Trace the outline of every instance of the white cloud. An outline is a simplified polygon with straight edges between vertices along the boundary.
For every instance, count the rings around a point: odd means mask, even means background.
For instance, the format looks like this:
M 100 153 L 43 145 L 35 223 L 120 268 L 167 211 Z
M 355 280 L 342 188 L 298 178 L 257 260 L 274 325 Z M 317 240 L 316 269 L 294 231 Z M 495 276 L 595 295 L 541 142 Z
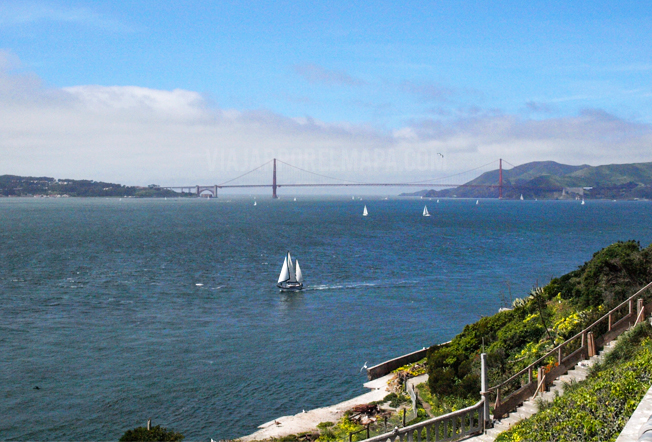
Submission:
M 43 175 L 61 178 L 83 178 L 134 184 L 188 185 L 221 183 L 275 157 L 308 170 L 358 181 L 410 181 L 452 174 L 503 158 L 514 164 L 548 159 L 571 164 L 599 164 L 650 161 L 649 148 L 652 141 L 652 127 L 624 120 L 599 110 L 588 110 L 574 117 L 533 120 L 511 115 L 490 113 L 452 120 L 430 119 L 412 123 L 391 132 L 372 127 L 342 123 L 332 124 L 309 118 L 291 118 L 268 111 L 248 111 L 214 108 L 197 92 L 182 90 L 165 91 L 138 87 L 79 86 L 62 89 L 47 89 L 34 75 L 14 74 L 0 69 L 0 174 Z

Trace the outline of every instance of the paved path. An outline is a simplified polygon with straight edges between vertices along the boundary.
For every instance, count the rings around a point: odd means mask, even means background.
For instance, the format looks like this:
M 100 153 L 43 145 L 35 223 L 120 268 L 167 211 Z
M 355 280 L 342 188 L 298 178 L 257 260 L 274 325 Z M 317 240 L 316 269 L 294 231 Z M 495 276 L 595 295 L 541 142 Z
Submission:
M 350 409 L 356 405 L 365 404 L 374 401 L 380 401 L 390 392 L 387 383 L 394 374 L 390 374 L 369 382 L 365 383 L 364 387 L 371 389 L 372 391 L 344 402 L 331 406 L 307 411 L 291 416 L 284 416 L 259 426 L 260 430 L 250 435 L 239 438 L 240 441 L 245 442 L 278 438 L 289 435 L 316 430 L 318 424 L 322 422 L 336 422 L 343 416 L 345 411 Z
M 652 387 L 651 387 L 641 401 L 617 439 L 616 442 L 634 442 L 638 441 L 638 433 L 642 425 L 645 424 L 652 414 Z

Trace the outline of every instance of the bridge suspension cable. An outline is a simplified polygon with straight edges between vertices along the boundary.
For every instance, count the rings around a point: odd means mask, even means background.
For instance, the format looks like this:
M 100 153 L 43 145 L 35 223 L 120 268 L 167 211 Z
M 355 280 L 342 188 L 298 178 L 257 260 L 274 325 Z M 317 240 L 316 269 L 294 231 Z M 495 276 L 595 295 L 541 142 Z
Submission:
M 486 164 L 466 171 L 451 175 L 432 179 L 410 182 L 402 183 L 405 184 L 427 184 L 434 181 L 439 181 L 460 176 L 488 166 L 492 164 L 497 162 L 498 160 L 493 161 Z
M 277 163 L 278 162 L 293 168 L 310 174 L 324 178 L 350 183 L 357 184 L 370 184 L 368 183 L 362 182 L 337 178 L 317 173 L 309 171 L 305 169 L 292 165 L 281 160 L 277 159 Z
M 273 162 L 275 160 L 269 160 L 269 161 L 241 175 L 230 180 L 224 182 L 220 184 L 218 184 L 218 187 L 223 186 L 238 179 L 250 174 Z

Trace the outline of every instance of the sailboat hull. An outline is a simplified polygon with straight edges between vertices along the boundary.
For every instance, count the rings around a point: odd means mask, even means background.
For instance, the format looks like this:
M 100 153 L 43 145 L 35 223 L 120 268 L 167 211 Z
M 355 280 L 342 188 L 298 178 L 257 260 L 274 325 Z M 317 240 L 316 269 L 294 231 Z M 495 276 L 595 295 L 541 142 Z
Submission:
M 299 282 L 288 282 L 284 281 L 284 282 L 279 283 L 278 282 L 277 287 L 283 291 L 298 291 L 303 289 L 303 284 Z

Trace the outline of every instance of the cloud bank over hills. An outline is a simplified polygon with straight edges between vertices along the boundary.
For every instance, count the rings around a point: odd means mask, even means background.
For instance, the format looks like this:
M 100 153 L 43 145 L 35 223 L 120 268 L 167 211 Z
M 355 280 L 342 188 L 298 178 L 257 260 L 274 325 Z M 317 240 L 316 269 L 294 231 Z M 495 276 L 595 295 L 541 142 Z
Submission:
M 43 175 L 78 179 L 85 178 L 141 185 L 156 183 L 167 185 L 220 183 L 249 170 L 275 157 L 308 170 L 361 181 L 415 180 L 448 175 L 504 158 L 513 164 L 549 159 L 569 164 L 600 164 L 648 161 L 652 132 L 650 125 L 618 118 L 598 109 L 587 109 L 574 116 L 536 119 L 480 109 L 457 119 L 422 118 L 410 121 L 398 128 L 340 122 L 323 122 L 307 116 L 288 116 L 262 109 L 226 109 L 215 105 L 214 98 L 189 89 L 162 90 L 133 86 L 79 85 L 61 88 L 49 87 L 36 75 L 20 70 L 20 60 L 10 52 L 0 52 L 0 145 L 2 173 L 22 175 Z M 297 66 L 301 74 L 315 82 L 355 86 L 361 81 L 343 72 L 327 71 L 312 65 Z M 423 91 L 444 99 L 450 91 L 443 88 Z M 421 90 L 414 85 L 406 84 L 414 92 Z

